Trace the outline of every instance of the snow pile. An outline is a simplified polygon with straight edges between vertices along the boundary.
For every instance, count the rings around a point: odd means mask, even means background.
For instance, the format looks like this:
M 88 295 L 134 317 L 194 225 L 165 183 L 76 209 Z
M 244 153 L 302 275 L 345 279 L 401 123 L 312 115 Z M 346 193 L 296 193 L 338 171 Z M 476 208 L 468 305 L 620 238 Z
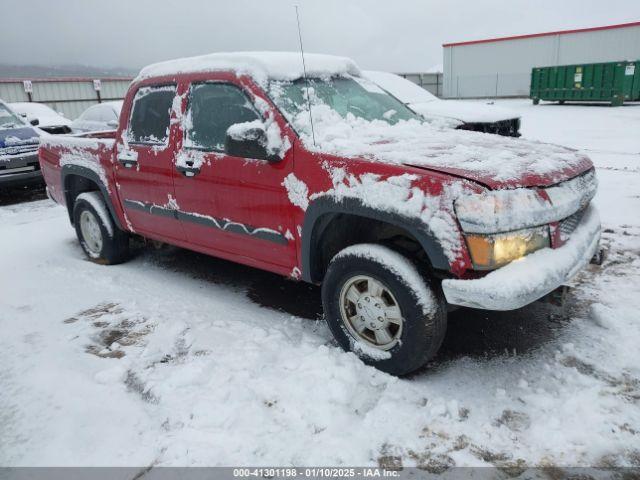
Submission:
M 152 77 L 187 73 L 225 71 L 235 72 L 238 76 L 247 75 L 251 77 L 258 83 L 264 86 L 269 79 L 286 80 L 295 80 L 303 76 L 303 65 L 300 53 L 294 52 L 233 52 L 231 53 L 216 53 L 207 55 L 171 60 L 150 65 L 142 69 L 134 82 Z M 305 58 L 307 76 L 324 78 L 336 75 L 352 74 L 356 76 L 360 75 L 360 70 L 352 60 L 345 57 L 306 53 Z
M 442 129 L 417 120 L 400 121 L 393 125 L 381 120 L 368 121 L 348 113 L 344 118 L 325 104 L 315 104 L 312 108 L 316 145 L 312 139 L 308 110 L 303 109 L 289 119 L 309 150 L 354 158 L 364 158 L 385 163 L 411 165 L 420 167 L 462 170 L 470 176 L 490 178 L 494 181 L 521 182 L 524 175 L 550 176 L 552 181 L 566 180 L 565 171 L 572 169 L 583 169 L 591 165 L 588 158 L 581 154 L 564 147 L 482 133 Z

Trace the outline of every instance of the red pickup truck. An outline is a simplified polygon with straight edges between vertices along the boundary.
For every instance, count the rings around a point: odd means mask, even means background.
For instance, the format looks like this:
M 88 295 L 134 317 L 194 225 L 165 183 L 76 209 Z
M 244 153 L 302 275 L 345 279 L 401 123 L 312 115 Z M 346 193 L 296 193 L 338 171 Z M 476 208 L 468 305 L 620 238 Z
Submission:
M 129 239 L 135 235 L 183 247 L 321 285 L 325 317 L 339 345 L 386 372 L 400 375 L 417 370 L 436 354 L 445 333 L 447 311 L 450 305 L 499 310 L 517 309 L 548 294 L 576 274 L 596 254 L 601 224 L 591 201 L 598 187 L 590 159 L 563 147 L 430 125 L 396 98 L 364 78 L 349 58 L 306 54 L 306 76 L 298 53 L 246 52 L 202 56 L 159 63 L 142 69 L 127 93 L 117 130 L 74 137 L 50 137 L 42 141 L 38 156 L 51 198 L 65 206 L 84 251 L 93 262 L 113 265 L 129 258 Z

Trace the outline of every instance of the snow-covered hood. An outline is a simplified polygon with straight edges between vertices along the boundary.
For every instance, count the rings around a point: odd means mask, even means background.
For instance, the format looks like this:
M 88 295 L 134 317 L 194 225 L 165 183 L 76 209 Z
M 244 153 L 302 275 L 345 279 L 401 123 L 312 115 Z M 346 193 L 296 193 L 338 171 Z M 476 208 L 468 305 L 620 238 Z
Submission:
M 35 116 L 34 114 L 33 118 L 37 118 L 39 122 L 37 126 L 40 127 L 50 127 L 67 126 L 71 126 L 72 121 L 64 117 L 51 115 L 52 116 Z
M 589 158 L 576 151 L 565 147 L 533 141 L 466 131 L 440 128 L 416 120 L 404 121 L 391 125 L 383 121 L 368 121 L 349 115 L 344 119 L 327 108 L 317 107 L 313 109 L 316 143 L 306 134 L 301 135 L 307 149 L 349 158 L 357 158 L 390 164 L 411 166 L 421 169 L 437 171 L 474 181 L 492 189 L 501 189 L 553 185 L 573 177 L 593 167 Z M 307 118 L 299 114 L 293 122 L 300 128 L 304 122 L 308 122 L 308 111 Z
M 456 101 L 434 100 L 429 102 L 409 103 L 408 106 L 418 113 L 427 117 L 432 116 L 440 116 L 452 118 L 459 120 L 465 123 L 489 123 L 518 118 L 520 117 L 518 113 L 507 109 L 495 106 L 478 103 Z
M 5 129 L 0 129 L 0 148 L 19 147 L 32 144 L 36 146 L 39 142 L 39 135 L 32 127 L 24 127 Z
M 455 143 L 448 144 L 419 139 L 415 141 L 415 148 L 424 147 L 422 154 L 408 156 L 402 164 L 422 169 L 435 171 L 475 181 L 493 190 L 526 187 L 547 187 L 572 178 L 590 169 L 593 165 L 589 158 L 565 147 L 506 137 L 507 141 L 489 144 L 485 141 L 486 135 L 474 132 L 466 132 L 470 135 L 461 134 L 452 139 Z M 378 158 L 387 158 L 386 148 L 379 154 Z M 387 145 L 392 148 L 393 143 Z

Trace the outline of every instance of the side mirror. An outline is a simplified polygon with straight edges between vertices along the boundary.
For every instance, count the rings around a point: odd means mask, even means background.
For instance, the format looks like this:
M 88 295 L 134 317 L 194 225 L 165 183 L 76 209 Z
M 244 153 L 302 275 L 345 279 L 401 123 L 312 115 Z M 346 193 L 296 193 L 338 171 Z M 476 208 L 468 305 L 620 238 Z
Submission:
M 109 120 L 106 125 L 111 128 L 117 129 L 119 125 L 119 122 L 116 120 Z
M 38 126 L 40 122 L 39 123 L 39 119 L 35 118 L 31 119 L 30 118 L 29 123 L 33 126 Z
M 280 157 L 274 154 L 269 154 L 266 147 L 268 142 L 264 125 L 261 121 L 257 120 L 256 121 L 234 124 L 227 131 L 225 141 L 225 151 L 228 155 L 245 158 L 259 159 L 266 160 L 273 163 L 280 161 Z

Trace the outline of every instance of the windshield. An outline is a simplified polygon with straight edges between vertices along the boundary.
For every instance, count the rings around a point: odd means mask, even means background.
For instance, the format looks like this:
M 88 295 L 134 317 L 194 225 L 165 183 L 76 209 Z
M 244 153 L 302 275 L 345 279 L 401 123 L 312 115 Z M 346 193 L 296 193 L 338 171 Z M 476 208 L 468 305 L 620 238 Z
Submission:
M 4 105 L 0 102 L 0 129 L 8 129 L 12 128 L 21 127 L 25 125 L 21 118 L 10 110 Z
M 314 78 L 308 79 L 310 100 L 312 105 L 325 105 L 344 118 L 349 114 L 368 121 L 379 120 L 390 124 L 394 124 L 401 120 L 423 120 L 417 114 L 373 83 L 363 78 L 355 77 L 333 77 L 328 79 L 322 79 Z M 291 122 L 301 111 L 308 111 L 308 103 L 306 93 L 306 83 L 304 79 L 299 79 L 295 81 L 271 81 L 270 86 L 270 96 Z
M 438 101 L 437 97 L 432 94 L 420 86 L 407 79 L 392 73 L 377 71 L 363 71 L 365 77 L 372 81 L 398 99 L 406 104 Z

